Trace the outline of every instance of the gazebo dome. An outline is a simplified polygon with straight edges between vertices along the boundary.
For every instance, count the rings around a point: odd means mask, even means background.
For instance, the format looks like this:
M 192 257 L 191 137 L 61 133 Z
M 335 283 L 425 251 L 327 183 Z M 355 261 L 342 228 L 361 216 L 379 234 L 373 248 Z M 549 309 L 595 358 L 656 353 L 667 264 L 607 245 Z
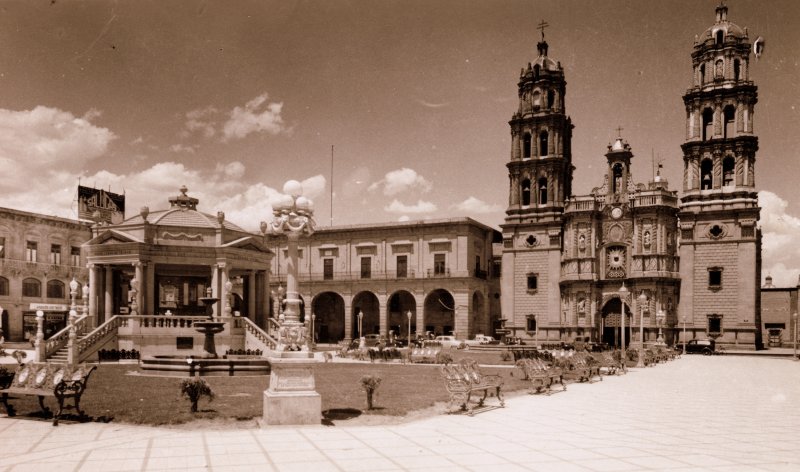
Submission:
M 143 224 L 146 218 L 148 223 L 161 226 L 179 226 L 189 228 L 198 228 L 213 229 L 221 226 L 227 229 L 239 232 L 246 232 L 242 228 L 226 220 L 223 213 L 219 211 L 216 216 L 201 212 L 196 209 L 199 199 L 187 196 L 188 189 L 183 185 L 180 189 L 181 194 L 175 197 L 168 198 L 172 208 L 159 211 L 151 211 L 146 207 L 142 208 L 139 214 L 125 220 L 122 224 Z

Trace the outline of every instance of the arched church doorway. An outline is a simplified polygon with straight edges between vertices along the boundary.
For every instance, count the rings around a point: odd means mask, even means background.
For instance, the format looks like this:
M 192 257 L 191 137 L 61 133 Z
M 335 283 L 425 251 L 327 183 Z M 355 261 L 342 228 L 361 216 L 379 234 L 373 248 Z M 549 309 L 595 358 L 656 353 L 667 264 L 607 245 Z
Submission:
M 601 322 L 602 323 L 601 330 L 602 335 L 601 342 L 606 343 L 612 347 L 619 348 L 622 340 L 621 331 L 621 312 L 623 304 L 619 298 L 612 298 L 603 306 Z M 631 323 L 632 321 L 630 307 L 625 306 L 625 345 L 630 346 Z
M 430 331 L 437 335 L 451 335 L 454 330 L 454 314 L 455 304 L 453 296 L 447 291 L 443 289 L 438 289 L 433 291 L 426 297 L 424 305 L 424 321 L 425 331 Z
M 335 343 L 345 339 L 345 311 L 343 298 L 338 294 L 334 292 L 325 292 L 316 296 L 312 303 L 312 312 L 315 316 L 314 321 L 314 333 L 316 341 L 320 343 Z

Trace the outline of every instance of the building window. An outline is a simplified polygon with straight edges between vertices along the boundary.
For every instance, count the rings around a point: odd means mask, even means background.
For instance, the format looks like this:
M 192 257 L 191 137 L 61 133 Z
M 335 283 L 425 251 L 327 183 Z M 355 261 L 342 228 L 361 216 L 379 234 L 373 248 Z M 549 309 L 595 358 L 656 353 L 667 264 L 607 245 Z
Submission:
M 549 136 L 547 131 L 542 131 L 539 136 L 540 153 L 540 157 L 545 157 L 548 155 L 549 143 Z
M 723 135 L 724 138 L 730 138 L 734 136 L 735 132 L 735 108 L 731 105 L 729 105 L 724 108 L 723 113 L 724 122 Z
M 713 289 L 717 289 L 721 288 L 722 284 L 722 268 L 709 268 L 708 271 L 709 275 L 708 282 L 709 288 Z
M 5 257 L 5 237 L 0 236 L 0 259 L 1 259 Z
M 81 265 L 80 262 L 80 247 L 71 246 L 70 257 L 70 265 L 73 266 L 77 267 Z
M 716 44 L 719 45 L 717 46 L 722 45 L 723 41 L 723 29 L 722 31 L 721 29 L 716 32 Z
M 446 275 L 446 254 L 434 254 L 434 275 Z
M 41 297 L 41 284 L 39 280 L 31 278 L 23 279 L 23 286 L 22 284 L 23 292 L 23 297 Z
M 501 261 L 493 261 L 492 266 L 492 277 L 495 278 L 500 278 L 502 274 L 502 265 Z
M 532 315 L 529 315 L 526 321 L 527 321 L 527 327 L 526 325 L 527 331 L 533 332 L 537 331 L 537 326 L 536 317 Z
M 66 298 L 66 293 L 65 284 L 58 280 L 52 280 L 47 282 L 47 298 L 53 298 L 62 299 Z
M 737 58 L 734 62 L 734 81 L 738 81 L 740 77 L 740 62 Z
M 536 291 L 538 288 L 538 275 L 536 274 L 528 274 L 527 277 L 527 290 L 530 291 Z
M 50 263 L 56 265 L 61 265 L 61 246 L 56 244 L 52 244 L 50 254 Z
M 613 166 L 612 170 L 613 176 L 612 189 L 614 194 L 618 194 L 623 190 L 622 185 L 623 169 L 621 164 L 618 163 Z
M 323 261 L 323 280 L 332 280 L 334 276 L 333 275 L 333 258 L 324 258 Z
M 708 320 L 708 335 L 714 337 L 722 335 L 722 315 L 714 314 L 713 315 L 709 315 Z
M 700 67 L 700 84 L 702 85 L 705 81 L 705 64 L 702 64 Z
M 711 139 L 713 136 L 713 123 L 714 113 L 712 109 L 706 107 L 702 114 L 702 140 L 705 141 Z
M 38 250 L 38 243 L 31 241 L 27 241 L 26 248 L 26 261 L 31 262 L 37 262 Z
M 522 206 L 526 206 L 530 205 L 531 197 L 531 185 L 530 180 L 526 179 L 522 181 L 521 192 L 522 190 Z
M 371 279 L 371 257 L 361 257 L 361 279 Z
M 9 283 L 8 279 L 4 277 L 0 277 L 0 296 L 8 296 L 9 294 Z
M 550 90 L 547 93 L 548 102 L 547 106 L 551 109 L 554 108 L 555 95 L 554 91 Z
M 396 261 L 397 266 L 396 271 L 397 278 L 406 278 L 408 275 L 408 259 L 407 255 L 398 255 Z
M 530 158 L 531 156 L 531 136 L 529 133 L 525 133 L 523 137 L 523 157 L 526 158 Z
M 539 179 L 538 184 L 539 200 L 539 204 L 546 204 L 548 201 L 548 196 L 547 179 L 543 177 Z
M 735 161 L 733 157 L 727 156 L 723 161 L 723 186 L 734 186 L 735 170 Z

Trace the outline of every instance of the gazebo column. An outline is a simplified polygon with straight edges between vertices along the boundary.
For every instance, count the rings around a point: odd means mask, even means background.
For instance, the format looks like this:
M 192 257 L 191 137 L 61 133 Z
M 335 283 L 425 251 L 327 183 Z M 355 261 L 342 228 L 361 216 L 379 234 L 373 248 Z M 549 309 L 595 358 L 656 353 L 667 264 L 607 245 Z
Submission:
M 89 272 L 89 279 L 88 283 L 89 287 L 89 323 L 92 328 L 98 326 L 98 293 L 99 295 L 98 285 L 100 278 L 98 275 L 99 268 L 96 264 L 88 264 Z
M 248 283 L 247 306 L 248 309 L 247 316 L 251 321 L 255 321 L 256 305 L 256 270 L 250 270 L 247 283 Z
M 220 300 L 219 306 L 222 312 L 217 315 L 220 316 L 228 316 L 232 314 L 231 306 L 229 306 L 230 300 L 229 301 L 230 294 L 227 289 L 226 285 L 229 279 L 229 273 L 225 263 L 220 263 L 219 266 L 220 270 L 219 270 Z
M 267 329 L 268 318 L 270 311 L 270 300 L 269 277 L 268 271 L 261 271 L 261 276 L 262 278 L 260 286 L 261 296 L 261 323 L 259 326 L 262 328 Z
M 135 279 L 139 282 L 140 289 L 136 291 L 136 302 L 138 310 L 138 314 L 144 314 L 145 312 L 143 306 L 143 292 L 142 287 L 144 286 L 143 281 L 143 267 L 141 262 L 134 262 L 135 275 Z
M 211 281 L 212 297 L 216 298 L 220 298 L 219 289 L 219 267 L 217 263 L 212 266 L 212 276 Z M 218 307 L 219 303 L 217 302 L 212 305 L 212 313 L 214 317 L 219 316 L 220 311 Z
M 154 315 L 157 304 L 155 302 L 156 297 L 155 294 L 155 264 L 151 261 L 146 264 L 145 269 L 145 276 L 146 282 L 144 286 L 146 290 L 146 297 L 145 301 L 146 305 L 140 308 L 142 314 L 150 315 Z
M 104 321 L 110 319 L 113 315 L 113 270 L 111 266 L 106 266 L 104 270 L 104 317 Z

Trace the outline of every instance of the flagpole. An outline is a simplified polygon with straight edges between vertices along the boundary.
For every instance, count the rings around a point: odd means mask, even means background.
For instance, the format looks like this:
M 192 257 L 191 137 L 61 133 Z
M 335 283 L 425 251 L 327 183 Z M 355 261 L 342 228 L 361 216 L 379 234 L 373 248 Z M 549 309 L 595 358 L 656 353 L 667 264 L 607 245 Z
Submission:
M 333 175 L 334 169 L 334 145 L 331 145 L 331 158 L 330 181 L 330 226 L 333 227 L 333 179 L 334 173 Z

